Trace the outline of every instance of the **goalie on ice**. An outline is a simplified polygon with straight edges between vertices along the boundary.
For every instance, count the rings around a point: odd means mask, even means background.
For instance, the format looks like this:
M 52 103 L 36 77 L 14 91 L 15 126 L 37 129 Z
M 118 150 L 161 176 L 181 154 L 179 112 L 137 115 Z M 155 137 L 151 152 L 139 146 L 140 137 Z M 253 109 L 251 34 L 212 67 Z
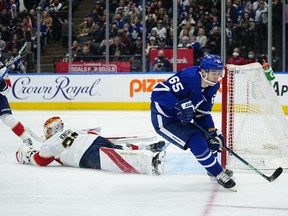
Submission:
M 99 135 L 99 131 L 83 129 L 78 130 L 72 129 L 63 130 L 64 124 L 60 117 L 51 117 L 44 123 L 44 130 L 45 140 L 41 143 L 40 150 L 34 149 L 31 145 L 23 144 L 16 153 L 16 158 L 19 163 L 24 164 L 29 164 L 41 166 L 46 166 L 55 161 L 64 166 L 98 169 L 115 172 L 146 174 L 152 175 L 153 174 L 158 175 L 162 174 L 164 169 L 165 149 L 165 142 L 161 141 L 157 143 L 142 145 L 122 144 L 115 144 L 111 141 Z

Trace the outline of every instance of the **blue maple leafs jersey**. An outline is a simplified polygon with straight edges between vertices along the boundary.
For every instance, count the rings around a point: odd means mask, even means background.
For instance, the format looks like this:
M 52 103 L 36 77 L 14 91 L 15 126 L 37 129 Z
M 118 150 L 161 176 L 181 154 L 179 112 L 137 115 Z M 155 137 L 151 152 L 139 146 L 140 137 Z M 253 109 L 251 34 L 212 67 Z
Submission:
M 192 101 L 195 111 L 194 120 L 203 127 L 207 129 L 214 128 L 214 123 L 212 118 L 210 114 L 214 101 L 217 91 L 220 86 L 219 81 L 213 86 L 209 86 L 205 88 L 201 88 L 201 82 L 200 67 L 196 66 L 192 66 L 182 70 L 178 72 L 174 75 L 163 82 L 156 85 L 153 90 L 151 97 L 151 111 L 161 114 L 163 117 L 170 118 L 177 120 L 176 114 L 174 111 L 174 107 L 177 102 L 183 99 L 187 98 Z

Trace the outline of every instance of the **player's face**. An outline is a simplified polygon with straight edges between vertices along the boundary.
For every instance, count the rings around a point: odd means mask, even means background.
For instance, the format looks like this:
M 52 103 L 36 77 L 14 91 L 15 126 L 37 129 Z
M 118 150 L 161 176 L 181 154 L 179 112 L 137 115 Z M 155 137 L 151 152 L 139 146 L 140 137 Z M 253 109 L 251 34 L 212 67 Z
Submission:
M 217 83 L 218 82 L 221 77 L 222 79 L 222 71 L 220 70 L 210 70 L 208 74 L 208 75 L 207 79 L 212 82 L 215 83 Z

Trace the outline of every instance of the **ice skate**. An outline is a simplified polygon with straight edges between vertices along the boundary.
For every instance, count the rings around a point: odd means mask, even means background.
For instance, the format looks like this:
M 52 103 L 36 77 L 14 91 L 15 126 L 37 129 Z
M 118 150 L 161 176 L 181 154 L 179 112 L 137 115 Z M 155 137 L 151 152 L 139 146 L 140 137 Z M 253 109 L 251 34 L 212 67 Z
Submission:
M 233 188 L 236 184 L 234 180 L 225 173 L 225 171 L 222 171 L 221 173 L 216 176 L 217 182 L 225 188 L 229 189 Z
M 156 153 L 152 160 L 152 174 L 155 175 L 159 175 L 163 174 L 164 170 L 164 166 L 165 162 L 166 151 L 162 151 L 157 153 Z
M 230 178 L 234 179 L 233 176 L 233 171 L 229 169 L 225 169 L 224 171 Z M 207 174 L 210 178 L 211 181 L 215 181 L 216 179 L 217 178 L 210 173 L 208 171 Z
M 159 142 L 151 144 L 147 146 L 147 150 L 149 150 L 153 152 L 159 152 L 163 151 L 166 147 L 166 143 L 163 141 L 159 141 Z

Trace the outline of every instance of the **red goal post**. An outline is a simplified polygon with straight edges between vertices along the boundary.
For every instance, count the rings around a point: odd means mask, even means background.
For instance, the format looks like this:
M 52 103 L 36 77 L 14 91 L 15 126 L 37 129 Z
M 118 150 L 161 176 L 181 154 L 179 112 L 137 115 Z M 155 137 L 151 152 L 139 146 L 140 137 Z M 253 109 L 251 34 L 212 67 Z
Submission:
M 252 165 L 260 169 L 274 169 L 280 166 L 284 168 L 288 168 L 288 122 L 271 83 L 267 79 L 261 66 L 258 62 L 246 65 L 227 65 L 226 75 L 222 81 L 222 132 L 225 137 L 227 146 L 246 160 Z M 223 149 L 221 161 L 223 166 L 234 169 L 247 169 L 244 165 L 225 151 Z

